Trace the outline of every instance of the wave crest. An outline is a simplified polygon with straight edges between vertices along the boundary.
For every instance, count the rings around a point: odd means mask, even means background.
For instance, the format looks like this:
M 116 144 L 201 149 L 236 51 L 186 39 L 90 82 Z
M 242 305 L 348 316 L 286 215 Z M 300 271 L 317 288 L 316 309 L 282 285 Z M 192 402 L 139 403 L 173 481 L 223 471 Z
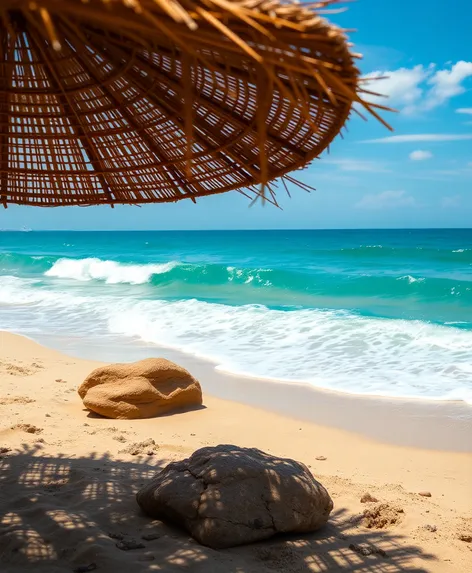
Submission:
M 399 277 L 395 280 L 403 280 L 408 281 L 409 284 L 412 284 L 418 282 L 424 282 L 425 280 L 425 278 L 423 277 L 417 278 L 410 275 L 407 275 Z
M 102 260 L 97 258 L 75 259 L 62 258 L 55 262 L 49 270 L 45 272 L 45 276 L 82 281 L 87 281 L 96 280 L 103 281 L 108 284 L 117 284 L 121 283 L 132 284 L 143 284 L 149 282 L 153 275 L 168 273 L 180 263 L 173 261 L 161 264 L 124 264 L 114 261 Z
M 98 297 L 92 288 L 92 296 L 83 297 L 64 290 L 51 290 L 36 280 L 2 277 L 0 288 L 0 322 L 2 328 L 39 336 L 80 337 L 90 345 L 116 346 L 124 349 L 138 341 L 180 349 L 184 352 L 212 360 L 220 369 L 233 373 L 307 383 L 346 392 L 400 396 L 414 396 L 433 399 L 460 399 L 472 401 L 470 351 L 472 343 L 472 332 L 449 326 L 434 325 L 419 321 L 393 320 L 359 316 L 352 312 L 311 309 L 285 311 L 271 309 L 262 305 L 234 306 L 203 302 L 195 299 L 174 301 L 143 299 L 111 294 L 112 289 L 107 289 Z

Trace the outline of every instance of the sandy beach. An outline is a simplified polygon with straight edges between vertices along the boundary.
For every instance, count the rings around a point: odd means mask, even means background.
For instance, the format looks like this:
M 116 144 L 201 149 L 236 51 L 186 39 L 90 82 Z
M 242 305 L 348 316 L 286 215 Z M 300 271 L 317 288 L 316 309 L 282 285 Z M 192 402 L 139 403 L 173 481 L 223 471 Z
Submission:
M 204 409 L 149 420 L 121 421 L 96 418 L 84 409 L 76 390 L 81 382 L 100 363 L 73 358 L 16 335 L 0 333 L 0 571 L 7 573 L 71 571 L 95 563 L 99 572 L 182 571 L 222 573 L 345 571 L 387 573 L 402 571 L 453 573 L 469 571 L 472 557 L 472 461 L 470 438 L 470 417 L 459 415 L 465 405 L 440 403 L 425 407 L 412 401 L 405 410 L 396 401 L 352 398 L 349 402 L 329 393 L 320 412 L 281 413 L 280 396 L 273 399 L 258 386 L 250 405 L 241 403 L 251 381 L 231 377 L 232 401 L 210 394 L 203 379 Z M 255 447 L 276 455 L 295 459 L 305 463 L 328 490 L 335 504 L 328 526 L 312 535 L 273 538 L 267 542 L 218 552 L 199 545 L 185 533 L 141 515 L 134 498 L 135 491 L 165 463 L 188 456 L 202 446 L 227 443 Z M 143 542 L 145 548 L 124 552 L 116 547 L 116 537 L 124 535 L 139 539 L 152 532 L 157 539 Z M 385 551 L 385 555 L 362 556 L 348 546 L 366 541 Z M 154 454 L 132 455 L 131 445 L 152 438 L 156 443 Z M 327 423 L 327 408 L 348 422 Z M 364 504 L 359 500 L 367 492 L 378 500 L 378 504 Z M 362 517 L 364 510 L 379 507 L 378 516 Z M 393 522 L 380 529 L 381 517 Z M 398 423 L 398 441 L 391 426 Z M 357 414 L 348 416 L 349 403 Z M 192 372 L 201 379 L 205 371 Z M 418 495 L 426 490 L 432 497 Z

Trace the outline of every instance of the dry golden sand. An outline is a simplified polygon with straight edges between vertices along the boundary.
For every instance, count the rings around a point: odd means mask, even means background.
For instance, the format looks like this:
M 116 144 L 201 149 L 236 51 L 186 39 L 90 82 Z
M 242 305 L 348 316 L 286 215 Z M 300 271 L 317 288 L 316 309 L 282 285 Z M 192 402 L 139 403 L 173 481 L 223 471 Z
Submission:
M 0 567 L 1 573 L 46 573 L 82 571 L 94 563 L 98 573 L 125 573 L 189 571 L 197 573 L 300 573 L 334 571 L 393 573 L 401 571 L 450 573 L 472 571 L 472 458 L 470 454 L 416 449 L 384 444 L 342 431 L 299 421 L 237 403 L 204 396 L 205 409 L 149 420 L 119 421 L 92 417 L 85 411 L 75 390 L 97 363 L 70 358 L 18 336 L 0 333 Z M 328 489 L 336 505 L 328 527 L 310 536 L 274 538 L 269 542 L 217 552 L 199 545 L 182 532 L 141 515 L 133 497 L 137 489 L 165 463 L 188 455 L 199 447 L 221 443 L 254 446 L 271 453 L 305 462 Z M 134 539 L 145 547 L 124 552 L 117 545 Z M 361 503 L 360 498 L 367 492 L 379 502 Z M 420 496 L 419 492 L 431 492 L 431 497 Z M 378 550 L 372 555 L 361 554 L 370 550 Z

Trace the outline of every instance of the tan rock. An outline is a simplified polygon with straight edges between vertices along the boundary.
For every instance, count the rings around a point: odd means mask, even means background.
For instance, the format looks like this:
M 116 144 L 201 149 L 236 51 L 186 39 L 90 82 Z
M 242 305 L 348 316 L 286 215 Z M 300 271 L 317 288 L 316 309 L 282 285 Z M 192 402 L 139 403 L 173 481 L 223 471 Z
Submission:
M 326 523 L 333 507 L 333 503 L 326 489 L 313 476 L 306 466 L 293 460 L 274 457 L 256 449 L 225 445 L 198 449 L 190 458 L 170 464 L 138 492 L 137 501 L 144 512 L 154 518 L 167 520 L 183 527 L 199 542 L 213 548 L 225 548 L 267 539 L 278 533 L 303 533 L 317 530 Z
M 119 419 L 129 419 L 148 418 L 201 405 L 202 401 L 202 391 L 199 383 L 188 371 L 174 363 L 165 359 L 151 358 L 137 362 L 128 364 L 113 364 L 96 369 L 86 378 L 79 388 L 78 392 L 85 406 L 92 411 L 105 417 Z

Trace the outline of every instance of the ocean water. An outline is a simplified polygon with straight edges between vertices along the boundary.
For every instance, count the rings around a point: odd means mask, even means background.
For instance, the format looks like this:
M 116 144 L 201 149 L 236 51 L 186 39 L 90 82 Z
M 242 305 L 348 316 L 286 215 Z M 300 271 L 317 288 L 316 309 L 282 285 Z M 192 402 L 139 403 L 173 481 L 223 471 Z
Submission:
M 120 340 L 125 350 L 140 341 L 173 348 L 214 361 L 219 369 L 233 373 L 296 382 L 352 393 L 472 401 L 472 229 L 464 230 L 180 232 L 0 232 L 0 328 L 26 334 L 40 340 L 43 335 L 83 338 L 84 344 Z

